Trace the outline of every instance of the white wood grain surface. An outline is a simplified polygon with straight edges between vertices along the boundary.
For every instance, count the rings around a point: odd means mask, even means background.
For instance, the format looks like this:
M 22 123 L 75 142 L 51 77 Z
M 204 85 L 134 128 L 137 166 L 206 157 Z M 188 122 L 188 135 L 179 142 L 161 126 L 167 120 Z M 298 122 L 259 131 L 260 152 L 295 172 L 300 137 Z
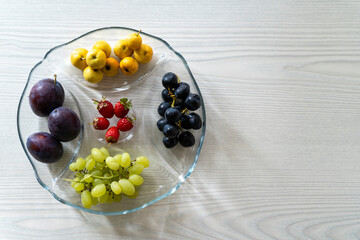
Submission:
M 281 1 L 187 1 L 107 1 L 100 3 L 84 1 L 1 1 L 0 14 L 0 87 L 1 113 L 0 135 L 1 139 L 0 182 L 0 240 L 44 239 L 48 240 L 69 239 L 279 239 L 336 239 L 347 240 L 360 239 L 360 8 L 360 1 L 334 1 L 328 0 L 306 1 L 293 0 Z M 207 113 L 207 133 L 198 164 L 193 173 L 176 193 L 144 209 L 128 215 L 107 217 L 83 213 L 58 202 L 38 184 L 19 142 L 16 127 L 16 110 L 19 98 L 30 70 L 50 48 L 70 40 L 88 31 L 105 26 L 124 26 L 139 29 L 165 39 L 187 59 L 204 97 Z

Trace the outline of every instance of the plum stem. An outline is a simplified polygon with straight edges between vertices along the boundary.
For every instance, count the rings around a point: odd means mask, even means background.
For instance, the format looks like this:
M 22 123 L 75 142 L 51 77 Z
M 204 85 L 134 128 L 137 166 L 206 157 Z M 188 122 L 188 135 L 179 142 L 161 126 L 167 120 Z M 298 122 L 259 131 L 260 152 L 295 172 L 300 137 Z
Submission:
M 56 84 L 57 75 L 55 73 L 54 76 L 54 83 Z
M 141 28 L 137 34 L 137 37 L 141 32 Z

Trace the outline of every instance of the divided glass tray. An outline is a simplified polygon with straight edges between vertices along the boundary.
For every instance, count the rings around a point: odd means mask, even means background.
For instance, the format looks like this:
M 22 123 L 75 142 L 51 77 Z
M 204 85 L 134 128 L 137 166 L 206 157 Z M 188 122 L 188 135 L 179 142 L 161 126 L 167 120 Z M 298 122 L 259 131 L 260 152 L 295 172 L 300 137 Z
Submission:
M 90 50 L 95 42 L 99 40 L 106 40 L 112 48 L 118 40 L 126 38 L 128 34 L 138 31 L 133 29 L 120 27 L 110 27 L 95 30 L 87 33 L 67 43 L 55 47 L 48 51 L 43 60 L 34 66 L 30 73 L 19 103 L 17 117 L 18 134 L 23 148 L 34 170 L 36 178 L 42 187 L 49 191 L 58 201 L 78 209 L 96 214 L 111 215 L 117 215 L 124 214 L 138 210 L 174 193 L 192 172 L 197 162 L 202 146 L 205 134 L 206 124 L 205 108 L 199 88 L 184 58 L 162 39 L 143 32 L 141 34 L 144 43 L 151 46 L 154 52 L 152 60 L 146 64 L 139 64 L 139 71 L 131 76 L 126 76 L 120 72 L 114 77 L 105 77 L 97 84 L 92 84 L 85 81 L 81 71 L 73 66 L 70 61 L 70 53 L 77 48 L 84 48 Z M 103 95 L 114 104 L 122 98 L 132 99 L 133 108 L 132 112 L 136 117 L 136 123 L 132 131 L 125 133 L 121 132 L 119 142 L 110 145 L 108 149 L 111 156 L 119 153 L 128 152 L 133 159 L 139 156 L 146 156 L 150 161 L 150 166 L 142 172 L 144 183 L 140 186 L 137 198 L 131 199 L 123 196 L 121 201 L 108 204 L 98 204 L 87 209 L 82 206 L 80 197 L 65 179 L 73 178 L 75 174 L 67 167 L 79 157 L 85 157 L 90 154 L 91 149 L 105 147 L 109 144 L 104 140 L 106 130 L 102 131 L 95 130 L 90 124 L 95 117 L 99 117 L 96 107 L 91 99 L 101 99 Z M 63 105 L 75 111 L 78 115 L 82 124 L 79 136 L 70 142 L 63 143 L 64 153 L 60 160 L 51 164 L 44 164 L 33 158 L 26 148 L 26 139 L 33 133 L 42 131 L 49 132 L 47 125 L 47 117 L 38 117 L 32 111 L 29 104 L 29 93 L 33 85 L 38 81 L 45 78 L 53 78 L 55 73 L 65 92 L 65 100 Z M 194 112 L 199 114 L 203 121 L 203 127 L 198 130 L 189 130 L 194 134 L 196 141 L 194 146 L 185 149 L 179 144 L 171 149 L 166 149 L 162 142 L 163 134 L 157 129 L 156 122 L 161 118 L 157 112 L 157 108 L 162 101 L 161 94 L 163 87 L 161 81 L 163 75 L 168 72 L 173 72 L 177 74 L 181 81 L 189 84 L 192 93 L 197 93 L 201 98 L 201 108 Z M 110 126 L 116 126 L 117 117 L 113 117 L 110 121 Z M 116 58 L 112 50 L 111 56 Z

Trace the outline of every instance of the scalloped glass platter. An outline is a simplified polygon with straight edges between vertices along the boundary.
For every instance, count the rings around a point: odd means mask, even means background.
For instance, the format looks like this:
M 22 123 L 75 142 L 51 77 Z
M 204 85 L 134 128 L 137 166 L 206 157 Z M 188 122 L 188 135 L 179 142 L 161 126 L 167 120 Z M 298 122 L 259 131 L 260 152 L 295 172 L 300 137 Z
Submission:
M 99 40 L 105 40 L 113 47 L 118 40 L 123 39 L 129 34 L 138 31 L 133 29 L 120 27 L 110 27 L 95 30 L 87 33 L 67 43 L 55 47 L 48 51 L 43 60 L 34 66 L 30 73 L 24 90 L 19 103 L 17 117 L 18 134 L 24 150 L 34 170 L 36 178 L 41 185 L 52 194 L 54 198 L 63 203 L 78 209 L 96 214 L 109 215 L 117 215 L 129 213 L 146 207 L 175 192 L 194 169 L 200 153 L 205 134 L 206 124 L 205 108 L 199 88 L 184 58 L 162 39 L 143 32 L 141 34 L 144 43 L 152 47 L 154 54 L 152 60 L 146 64 L 139 64 L 139 71 L 131 76 L 125 76 L 120 72 L 114 77 L 106 77 L 97 84 L 92 84 L 85 81 L 81 71 L 73 66 L 70 61 L 70 53 L 77 48 L 91 49 L 94 43 Z M 123 197 L 121 201 L 108 204 L 98 204 L 87 209 L 82 206 L 80 196 L 65 179 L 73 178 L 75 174 L 67 166 L 79 157 L 86 157 L 94 147 L 100 148 L 108 145 L 104 139 L 105 131 L 97 131 L 90 125 L 95 117 L 100 116 L 92 99 L 101 99 L 102 95 L 114 104 L 122 98 L 132 99 L 133 113 L 136 117 L 136 123 L 132 131 L 126 134 L 122 133 L 118 142 L 110 145 L 108 149 L 111 155 L 128 152 L 132 159 L 138 156 L 146 156 L 150 161 L 150 166 L 143 171 L 144 184 L 140 186 L 138 197 L 134 199 Z M 55 73 L 65 92 L 65 101 L 63 106 L 70 108 L 78 114 L 82 124 L 79 136 L 70 142 L 63 143 L 64 153 L 60 160 L 51 164 L 44 164 L 33 158 L 26 147 L 26 139 L 33 133 L 42 131 L 49 132 L 47 125 L 47 117 L 38 117 L 32 111 L 29 104 L 29 93 L 33 85 L 38 81 L 45 78 L 53 78 Z M 157 108 L 162 101 L 161 94 L 163 87 L 161 83 L 162 76 L 167 72 L 173 72 L 177 74 L 181 81 L 189 84 L 192 92 L 200 95 L 202 106 L 195 112 L 200 115 L 203 121 L 203 127 L 198 130 L 191 130 L 196 140 L 194 147 L 184 148 L 179 144 L 171 149 L 165 148 L 162 142 L 163 134 L 157 128 L 156 123 L 160 117 L 157 112 Z M 111 126 L 116 126 L 116 117 L 110 119 Z M 112 51 L 112 57 L 116 57 Z

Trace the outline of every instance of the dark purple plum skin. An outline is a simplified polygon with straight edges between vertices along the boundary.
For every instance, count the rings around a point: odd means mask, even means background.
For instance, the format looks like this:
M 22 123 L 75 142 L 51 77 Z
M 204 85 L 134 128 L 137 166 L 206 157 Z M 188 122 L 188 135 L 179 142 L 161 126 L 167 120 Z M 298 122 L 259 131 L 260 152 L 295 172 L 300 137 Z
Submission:
M 68 108 L 64 107 L 60 107 L 55 109 L 50 113 L 48 120 L 48 126 L 49 130 L 54 137 L 60 141 L 65 142 L 71 141 L 72 140 L 76 138 L 79 134 L 81 128 L 81 124 L 78 115 L 72 110 Z
M 26 144 L 28 150 L 33 157 L 37 160 L 43 163 L 53 163 L 57 161 L 62 157 L 63 153 L 63 147 L 61 143 L 50 134 L 45 132 L 39 132 L 33 134 L 28 137 Z
M 29 99 L 30 106 L 33 112 L 38 116 L 42 117 L 47 116 L 56 108 L 62 106 L 65 96 L 64 90 L 61 84 L 53 79 L 44 79 L 37 82 L 32 88 L 30 92 Z

